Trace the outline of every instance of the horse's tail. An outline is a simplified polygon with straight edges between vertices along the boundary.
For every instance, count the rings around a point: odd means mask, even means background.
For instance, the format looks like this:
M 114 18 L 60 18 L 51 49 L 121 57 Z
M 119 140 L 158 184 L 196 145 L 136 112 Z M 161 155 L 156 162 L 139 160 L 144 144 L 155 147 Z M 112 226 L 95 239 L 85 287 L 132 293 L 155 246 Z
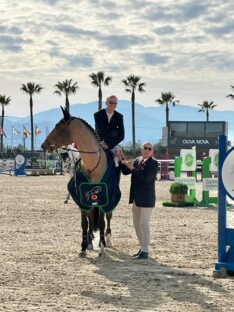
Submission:
M 99 207 L 94 207 L 96 208 L 92 208 L 94 209 L 93 216 L 93 229 L 95 233 L 98 229 L 99 227 Z

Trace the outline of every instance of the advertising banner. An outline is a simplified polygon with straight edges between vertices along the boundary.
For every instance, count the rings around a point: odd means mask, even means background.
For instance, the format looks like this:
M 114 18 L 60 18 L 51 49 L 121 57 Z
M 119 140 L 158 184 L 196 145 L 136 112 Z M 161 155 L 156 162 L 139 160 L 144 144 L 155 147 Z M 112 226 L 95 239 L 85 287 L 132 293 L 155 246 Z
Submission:
M 26 175 L 25 169 L 26 169 L 27 158 L 23 155 L 19 154 L 17 154 L 15 158 L 15 174 L 16 176 L 21 175 Z
M 218 172 L 218 168 L 219 156 L 219 150 L 217 149 L 210 149 L 209 152 L 209 157 L 211 158 L 210 169 L 211 172 Z
M 202 183 L 203 181 L 203 191 L 218 191 L 218 178 L 203 178 Z
M 174 181 L 178 183 L 182 183 L 187 185 L 189 190 L 191 189 L 195 189 L 196 185 L 196 181 L 195 177 L 176 177 L 175 176 Z
M 0 174 L 3 173 L 11 173 L 11 171 L 14 171 L 14 162 L 13 160 L 5 159 L 0 159 Z
M 180 154 L 180 155 L 182 158 L 181 171 L 195 171 L 196 169 L 196 151 L 192 149 L 181 149 Z

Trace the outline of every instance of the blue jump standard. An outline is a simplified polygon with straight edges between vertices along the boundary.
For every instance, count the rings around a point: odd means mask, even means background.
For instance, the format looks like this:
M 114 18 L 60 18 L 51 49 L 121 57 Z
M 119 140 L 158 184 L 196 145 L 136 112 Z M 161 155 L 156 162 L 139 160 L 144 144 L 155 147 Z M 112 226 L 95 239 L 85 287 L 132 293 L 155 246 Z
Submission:
M 215 265 L 215 272 L 219 273 L 221 268 L 225 269 L 231 273 L 234 273 L 234 228 L 226 228 L 226 210 L 227 202 L 226 197 L 228 196 L 234 200 L 234 182 L 232 168 L 234 165 L 234 147 L 227 152 L 227 138 L 224 134 L 219 137 L 219 177 L 218 196 L 219 200 L 218 209 L 218 260 Z

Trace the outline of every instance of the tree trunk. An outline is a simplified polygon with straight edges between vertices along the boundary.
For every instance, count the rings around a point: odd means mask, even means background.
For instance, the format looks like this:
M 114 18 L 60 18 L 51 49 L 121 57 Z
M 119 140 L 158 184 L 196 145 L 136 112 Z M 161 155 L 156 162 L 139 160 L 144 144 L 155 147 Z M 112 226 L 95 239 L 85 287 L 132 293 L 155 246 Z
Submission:
M 168 127 L 169 119 L 169 108 L 167 102 L 166 104 L 166 127 Z
M 102 92 L 101 87 L 99 87 L 98 94 L 98 99 L 99 97 L 98 104 L 98 110 L 99 112 L 102 108 Z
M 70 105 L 68 95 L 66 94 L 65 108 L 66 108 L 69 113 L 70 110 Z
M 136 155 L 135 150 L 135 93 L 133 89 L 132 94 L 132 99 L 131 97 L 132 105 L 132 141 L 133 151 L 133 155 L 135 158 L 135 153 Z
M 30 111 L 31 127 L 31 152 L 35 151 L 34 150 L 34 132 L 33 117 L 33 102 L 32 95 L 30 95 Z
M 206 119 L 208 123 L 209 121 L 209 112 L 207 108 L 206 113 Z
M 4 132 L 4 106 L 2 103 L 2 112 L 1 123 L 1 127 L 3 130 Z M 0 137 L 1 139 L 1 152 L 3 152 L 3 135 L 4 137 L 3 133 Z

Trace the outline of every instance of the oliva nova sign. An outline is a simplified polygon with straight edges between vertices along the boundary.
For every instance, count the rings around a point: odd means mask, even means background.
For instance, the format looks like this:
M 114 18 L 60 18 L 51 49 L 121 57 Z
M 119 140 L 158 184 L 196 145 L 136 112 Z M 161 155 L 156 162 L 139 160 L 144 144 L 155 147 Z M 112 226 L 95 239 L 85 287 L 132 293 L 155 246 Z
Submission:
M 190 144 L 196 145 L 200 144 L 201 145 L 209 145 L 210 143 L 208 139 L 183 139 L 182 142 L 185 146 L 186 144 L 188 145 L 192 145 Z

